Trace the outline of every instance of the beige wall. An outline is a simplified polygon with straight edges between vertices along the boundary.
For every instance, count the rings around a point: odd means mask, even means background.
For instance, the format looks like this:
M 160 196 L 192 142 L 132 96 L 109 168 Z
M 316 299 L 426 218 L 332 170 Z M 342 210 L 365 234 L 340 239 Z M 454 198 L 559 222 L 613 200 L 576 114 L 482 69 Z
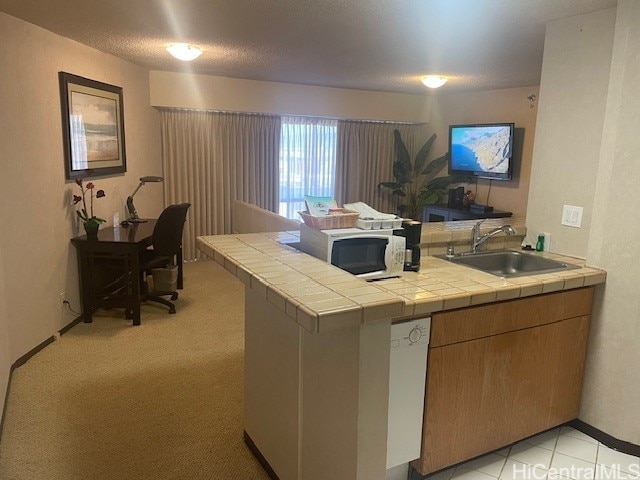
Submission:
M 599 298 L 598 313 L 592 324 L 580 418 L 616 437 L 640 445 L 640 417 L 637 413 L 640 396 L 640 351 L 638 340 L 640 336 L 640 302 L 637 273 L 640 226 L 637 209 L 640 204 L 640 190 L 637 183 L 640 178 L 640 117 L 640 99 L 637 94 L 637 88 L 640 83 L 640 64 L 637 59 L 640 48 L 640 3 L 635 0 L 619 0 L 618 7 L 609 88 L 604 120 L 604 131 L 595 191 L 592 220 L 586 262 L 605 268 L 608 273 L 605 291 Z
M 539 232 L 551 233 L 551 250 L 584 258 L 586 256 L 589 231 L 592 222 L 593 202 L 603 129 L 605 106 L 608 86 L 615 18 L 615 9 L 603 11 L 552 22 L 547 25 L 540 91 L 527 215 L 528 238 L 532 241 Z M 583 206 L 582 229 L 561 225 L 563 204 Z
M 162 175 L 159 114 L 149 104 L 148 71 L 144 69 L 56 35 L 0 12 L 0 64 L 2 71 L 0 86 L 0 136 L 2 172 L 0 179 L 0 215 L 3 225 L 0 231 L 0 244 L 3 255 L 0 273 L 0 287 L 4 282 L 4 292 L 0 288 L 0 316 L 0 348 L 9 347 L 0 356 L 0 372 L 72 320 L 76 315 L 61 313 L 59 293 L 64 291 L 73 308 L 80 311 L 76 256 L 69 239 L 78 234 L 70 202 L 71 192 L 77 193 L 75 184 L 64 180 L 64 171 L 58 72 L 65 71 L 123 87 L 128 171 L 125 175 L 95 178 L 96 186 L 105 190 L 107 196 L 95 203 L 96 214 L 110 218 L 116 208 L 124 218 L 124 199 L 134 190 L 141 175 Z M 148 185 L 136 195 L 136 206 L 142 215 L 157 215 L 163 207 L 162 187 Z M 0 392 L 5 392 L 4 373 L 0 373 Z
M 640 49 L 640 3 L 635 0 L 619 0 L 617 9 L 598 12 L 550 23 L 547 28 L 533 166 L 526 226 L 536 231 L 545 229 L 552 233 L 552 250 L 586 257 L 587 264 L 604 268 L 607 272 L 606 286 L 597 289 L 587 356 L 580 419 L 621 440 L 640 444 L 640 418 L 637 414 L 637 402 L 640 397 L 640 351 L 636 345 L 640 334 L 640 299 L 637 292 L 637 246 L 640 241 L 640 227 L 636 212 L 640 199 L 637 181 L 640 176 L 640 140 L 638 136 L 640 103 L 636 91 L 640 76 L 637 53 Z M 562 204 L 582 205 L 584 209 L 583 229 L 560 226 Z
M 327 117 L 343 119 L 418 122 L 429 122 L 431 98 L 427 96 L 301 85 L 228 78 L 215 76 L 156 71 L 150 71 L 149 76 L 151 105 L 161 107 L 204 109 L 228 111 Z
M 9 376 L 10 366 L 12 363 L 9 354 L 8 331 L 8 319 L 5 306 L 6 296 L 4 282 L 4 277 L 0 273 L 0 409 L 3 409 Z M 2 247 L 0 243 L 0 272 L 4 272 L 3 265 L 3 256 Z
M 513 181 L 492 181 L 489 193 L 489 180 L 479 179 L 476 202 L 482 204 L 487 204 L 487 195 L 490 194 L 488 203 L 496 209 L 510 211 L 517 215 L 524 215 L 526 211 L 534 135 L 536 126 L 537 102 L 530 102 L 527 98 L 531 94 L 538 95 L 538 86 L 436 96 L 433 101 L 431 121 L 427 128 L 429 134 L 436 133 L 437 139 L 433 149 L 433 159 L 448 151 L 449 124 L 476 123 L 514 122 L 516 127 L 524 130 L 524 139 L 521 161 L 517 166 Z M 475 191 L 475 185 L 470 183 L 469 188 Z

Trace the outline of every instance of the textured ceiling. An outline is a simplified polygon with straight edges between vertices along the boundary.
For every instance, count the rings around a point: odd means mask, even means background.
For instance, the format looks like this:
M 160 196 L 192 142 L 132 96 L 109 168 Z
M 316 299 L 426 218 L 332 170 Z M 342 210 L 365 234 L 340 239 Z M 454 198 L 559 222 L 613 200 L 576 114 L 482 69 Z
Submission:
M 430 73 L 446 74 L 451 79 L 438 93 L 539 85 L 546 22 L 616 6 L 616 0 L 99 0 L 0 0 L 0 10 L 61 35 L 151 69 L 181 71 L 250 79 L 408 93 L 424 93 L 426 89 L 418 82 L 421 76 Z M 188 64 L 173 59 L 165 50 L 167 44 L 180 41 L 195 44 L 205 51 L 201 57 Z

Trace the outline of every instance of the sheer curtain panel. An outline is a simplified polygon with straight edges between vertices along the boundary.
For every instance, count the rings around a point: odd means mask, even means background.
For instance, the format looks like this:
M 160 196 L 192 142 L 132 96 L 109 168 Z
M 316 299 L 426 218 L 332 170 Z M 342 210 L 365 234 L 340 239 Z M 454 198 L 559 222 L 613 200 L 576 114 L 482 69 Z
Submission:
M 393 130 L 398 129 L 404 142 L 413 158 L 427 138 L 426 125 L 354 121 L 338 121 L 338 145 L 336 163 L 336 198 L 339 205 L 361 201 L 384 213 L 396 213 L 396 206 L 389 191 L 376 188 L 379 182 L 393 180 L 393 165 L 395 154 Z
M 292 219 L 301 220 L 297 212 L 305 210 L 304 195 L 334 197 L 336 156 L 337 121 L 328 119 L 304 117 L 282 117 L 280 144 L 279 169 L 280 173 L 279 196 L 279 214 Z
M 170 204 L 188 202 L 192 204 L 185 227 L 183 251 L 185 261 L 204 257 L 196 250 L 195 241 L 196 236 L 231 233 L 231 207 L 233 200 L 237 199 L 277 212 L 278 202 L 278 157 L 280 138 L 280 118 L 275 116 L 172 109 L 161 109 L 161 117 L 165 203 Z

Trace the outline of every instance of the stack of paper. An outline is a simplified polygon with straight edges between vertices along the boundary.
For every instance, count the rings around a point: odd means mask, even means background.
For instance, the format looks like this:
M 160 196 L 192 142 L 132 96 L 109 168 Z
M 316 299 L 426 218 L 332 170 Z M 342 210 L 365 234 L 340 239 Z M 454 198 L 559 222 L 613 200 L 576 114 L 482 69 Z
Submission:
M 393 214 L 381 213 L 371 207 L 363 202 L 358 202 L 354 203 L 344 204 L 344 208 L 353 211 L 358 212 L 360 216 L 355 226 L 362 229 L 401 228 L 402 219 Z

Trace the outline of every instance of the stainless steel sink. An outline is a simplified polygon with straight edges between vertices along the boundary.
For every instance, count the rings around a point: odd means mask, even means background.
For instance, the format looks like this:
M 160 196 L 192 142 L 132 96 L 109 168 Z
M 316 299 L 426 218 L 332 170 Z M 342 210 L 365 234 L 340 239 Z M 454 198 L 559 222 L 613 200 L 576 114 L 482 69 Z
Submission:
M 513 251 L 492 251 L 488 252 L 483 252 L 457 255 L 448 259 L 445 255 L 439 255 L 436 257 L 446 259 L 454 263 L 467 266 L 473 268 L 495 275 L 502 277 L 514 277 L 569 270 L 581 268 L 577 266 L 560 262 L 539 256 Z

